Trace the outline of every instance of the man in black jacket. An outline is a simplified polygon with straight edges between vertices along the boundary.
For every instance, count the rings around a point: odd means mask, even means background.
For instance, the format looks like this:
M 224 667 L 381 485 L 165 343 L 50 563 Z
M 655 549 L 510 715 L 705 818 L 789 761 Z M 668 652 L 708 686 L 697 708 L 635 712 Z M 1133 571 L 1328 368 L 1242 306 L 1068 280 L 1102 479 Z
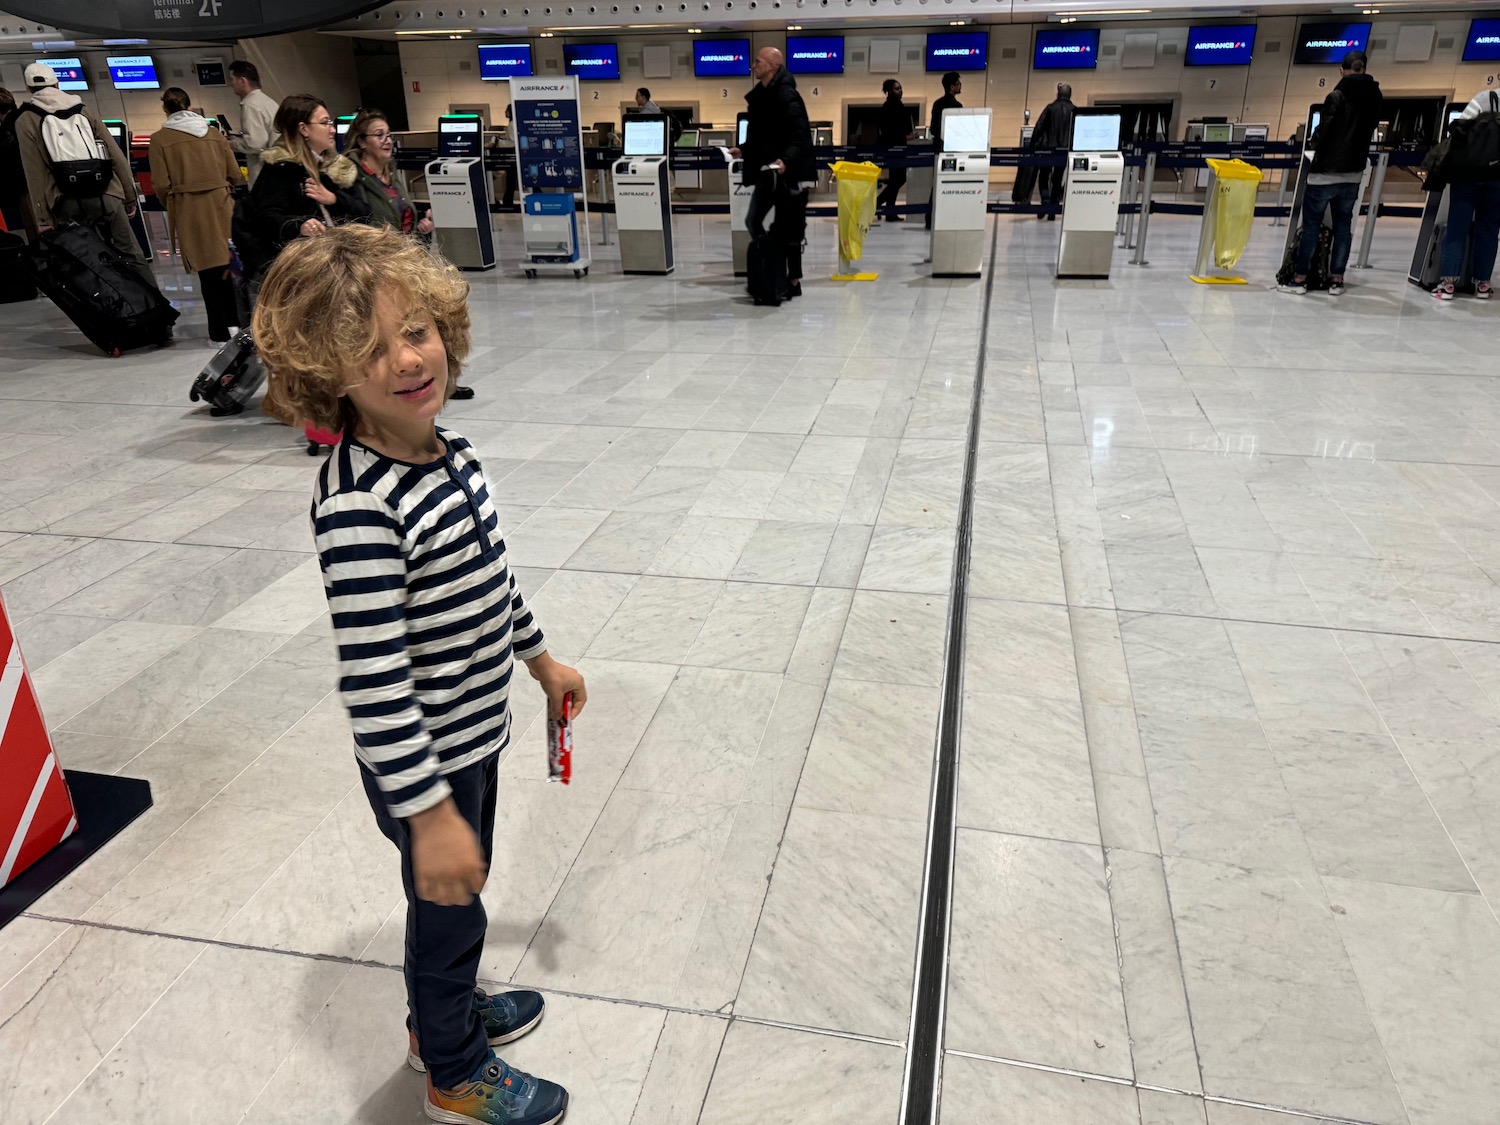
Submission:
M 1292 282 L 1278 287 L 1284 292 L 1307 293 L 1306 283 L 1325 210 L 1331 206 L 1333 235 L 1329 268 L 1329 295 L 1338 296 L 1345 291 L 1344 274 L 1352 245 L 1352 226 L 1359 195 L 1359 186 L 1368 163 L 1369 146 L 1382 112 L 1383 99 L 1378 82 L 1366 73 L 1367 57 L 1363 51 L 1350 51 L 1341 62 L 1341 80 L 1323 103 L 1320 122 L 1312 140 L 1313 158 L 1308 170 L 1301 220 L 1301 229 Z
M 944 93 L 933 105 L 931 115 L 930 137 L 936 149 L 942 151 L 942 127 L 943 115 L 947 110 L 963 108 L 957 96 L 962 90 L 961 75 L 955 71 L 949 71 L 943 75 L 941 80 Z M 932 212 L 929 200 L 925 221 L 925 226 L 930 230 L 932 225 Z
M 1071 86 L 1067 83 L 1059 83 L 1056 88 L 1057 98 L 1043 109 L 1034 128 L 1030 144 L 1030 151 L 1060 149 L 1071 147 L 1076 109 L 1071 100 Z M 1065 176 L 1065 169 L 1060 166 L 1040 168 L 1038 173 L 1039 199 L 1044 209 L 1037 217 L 1055 221 L 1057 208 L 1062 202 Z M 1051 210 L 1047 210 L 1047 204 L 1051 204 Z
M 745 145 L 730 152 L 744 160 L 743 182 L 754 188 L 746 225 L 753 237 L 762 235 L 764 216 L 774 207 L 774 217 L 769 234 L 786 253 L 791 297 L 800 296 L 801 254 L 806 228 L 807 186 L 816 181 L 817 172 L 808 113 L 792 76 L 784 69 L 782 52 L 772 47 L 758 51 L 751 70 L 757 83 L 746 96 L 748 122 Z M 775 174 L 761 173 L 768 166 Z
M 881 88 L 886 98 L 877 115 L 877 144 L 887 147 L 906 145 L 914 134 L 912 116 L 902 100 L 904 90 L 896 79 L 886 79 Z M 904 221 L 896 210 L 896 199 L 907 178 L 907 167 L 889 167 L 887 184 L 877 201 L 877 210 L 889 221 Z

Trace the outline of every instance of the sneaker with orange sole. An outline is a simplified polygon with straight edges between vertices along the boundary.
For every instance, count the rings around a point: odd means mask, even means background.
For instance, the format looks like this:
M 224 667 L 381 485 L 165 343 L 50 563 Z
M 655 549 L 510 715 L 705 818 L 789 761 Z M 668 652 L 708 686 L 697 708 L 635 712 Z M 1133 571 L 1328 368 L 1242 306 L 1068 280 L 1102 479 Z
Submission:
M 456 1125 L 553 1125 L 566 1115 L 569 1093 L 558 1084 L 537 1078 L 511 1067 L 492 1052 L 468 1082 L 451 1089 L 435 1089 L 429 1074 L 424 1111 L 429 1120 Z

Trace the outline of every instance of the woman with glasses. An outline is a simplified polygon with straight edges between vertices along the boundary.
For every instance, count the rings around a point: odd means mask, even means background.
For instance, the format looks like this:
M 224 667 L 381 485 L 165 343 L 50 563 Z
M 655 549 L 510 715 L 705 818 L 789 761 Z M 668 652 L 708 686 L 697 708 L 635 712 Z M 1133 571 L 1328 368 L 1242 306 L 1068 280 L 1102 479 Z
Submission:
M 250 194 L 261 234 L 272 258 L 286 245 L 299 237 L 313 237 L 340 221 L 369 218 L 370 208 L 355 189 L 359 169 L 348 157 L 336 153 L 335 122 L 324 104 L 308 94 L 294 94 L 282 99 L 274 120 L 280 139 L 262 154 L 262 169 Z
M 430 235 L 434 227 L 430 216 L 417 217 L 414 207 L 405 199 L 394 179 L 395 165 L 395 142 L 388 119 L 379 109 L 365 109 L 360 111 L 351 124 L 346 139 L 346 154 L 353 158 L 357 171 L 355 189 L 370 209 L 370 222 L 385 225 L 407 234 Z
M 379 109 L 361 109 L 351 124 L 346 137 L 346 154 L 353 157 L 357 171 L 355 191 L 370 209 L 368 223 L 388 226 L 403 233 L 429 237 L 435 227 L 429 213 L 418 218 L 414 207 L 402 194 L 395 181 L 395 143 L 388 120 Z M 474 398 L 473 387 L 458 384 L 450 397 L 456 401 Z

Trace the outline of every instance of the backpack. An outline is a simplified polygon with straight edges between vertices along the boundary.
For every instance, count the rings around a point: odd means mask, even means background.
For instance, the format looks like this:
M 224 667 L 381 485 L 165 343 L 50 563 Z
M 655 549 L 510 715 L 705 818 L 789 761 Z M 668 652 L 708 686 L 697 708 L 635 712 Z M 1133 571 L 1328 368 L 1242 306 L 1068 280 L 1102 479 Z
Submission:
M 1450 126 L 1449 136 L 1440 147 L 1429 180 L 1436 180 L 1437 185 L 1500 181 L 1500 93 L 1490 90 L 1488 110 L 1471 119 L 1459 119 Z
M 114 176 L 114 167 L 107 150 L 96 134 L 81 104 L 61 113 L 49 113 L 32 105 L 27 107 L 42 116 L 39 135 L 60 194 L 69 198 L 96 198 L 104 194 Z

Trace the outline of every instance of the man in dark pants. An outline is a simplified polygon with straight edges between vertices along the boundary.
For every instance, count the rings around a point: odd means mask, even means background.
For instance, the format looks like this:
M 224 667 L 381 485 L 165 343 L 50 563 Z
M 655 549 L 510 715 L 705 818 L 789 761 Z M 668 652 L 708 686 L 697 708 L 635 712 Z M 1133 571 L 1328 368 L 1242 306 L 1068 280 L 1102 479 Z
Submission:
M 877 121 L 877 144 L 888 147 L 908 144 L 914 135 L 912 119 L 909 111 L 902 101 L 903 88 L 896 79 L 887 79 L 881 87 L 887 99 L 880 109 Z M 895 209 L 897 196 L 907 179 L 907 168 L 903 166 L 888 168 L 888 180 L 877 201 L 877 209 L 889 221 L 904 221 Z
M 1381 115 L 1383 98 L 1378 82 L 1366 73 L 1367 57 L 1363 51 L 1350 51 L 1341 62 L 1341 80 L 1324 101 L 1320 123 L 1312 139 L 1313 158 L 1308 171 L 1302 210 L 1300 238 L 1291 281 L 1277 289 L 1303 295 L 1325 210 L 1332 208 L 1333 236 L 1329 269 L 1329 295 L 1338 296 L 1345 292 L 1344 275 L 1352 245 L 1352 227 L 1372 137 Z
M 1030 150 L 1034 152 L 1047 150 L 1066 149 L 1071 146 L 1076 109 L 1071 100 L 1071 86 L 1067 83 L 1058 83 L 1057 98 L 1045 107 L 1039 117 L 1031 138 Z M 1038 218 L 1054 221 L 1063 197 L 1065 169 L 1059 166 L 1041 168 L 1038 175 L 1039 199 L 1044 211 L 1038 213 Z
M 801 296 L 802 250 L 806 229 L 807 186 L 816 181 L 817 173 L 808 114 L 793 77 L 784 69 L 782 51 L 765 47 L 756 54 L 752 69 L 756 84 L 746 96 L 748 123 L 745 145 L 731 150 L 731 155 L 744 158 L 743 183 L 754 188 L 746 226 L 754 238 L 762 236 L 764 216 L 774 208 L 770 237 L 782 247 L 787 259 L 790 297 Z M 775 171 L 774 179 L 760 170 L 768 167 Z
M 930 134 L 936 151 L 942 151 L 942 123 L 943 115 L 947 110 L 963 108 L 957 97 L 962 91 L 961 75 L 955 71 L 949 71 L 943 75 L 941 80 L 944 93 L 942 97 L 935 101 L 932 108 Z M 929 230 L 932 226 L 932 212 L 930 204 L 925 219 L 925 225 Z

